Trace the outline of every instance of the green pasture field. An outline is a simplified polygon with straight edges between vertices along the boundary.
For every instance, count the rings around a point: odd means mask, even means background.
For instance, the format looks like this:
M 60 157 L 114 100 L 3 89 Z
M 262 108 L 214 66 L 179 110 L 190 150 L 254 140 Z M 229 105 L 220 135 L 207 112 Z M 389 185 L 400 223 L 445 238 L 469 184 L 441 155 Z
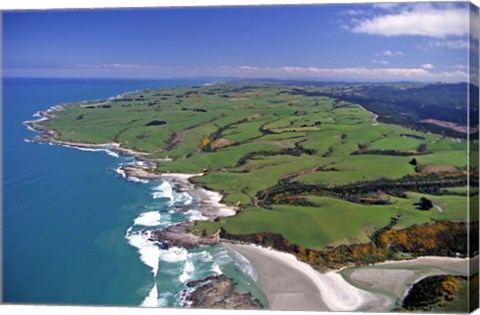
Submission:
M 125 148 L 145 152 L 150 159 L 171 158 L 172 162 L 159 162 L 154 172 L 208 173 L 194 179 L 195 183 L 220 192 L 224 195 L 224 203 L 241 206 L 238 216 L 222 219 L 218 222 L 198 222 L 194 229 L 200 231 L 204 229 L 213 234 L 222 225 L 229 233 L 247 233 L 270 232 L 280 233 L 292 242 L 312 248 L 366 241 L 372 232 L 388 224 L 393 216 L 402 214 L 396 228 L 439 220 L 464 221 L 467 216 L 466 196 L 457 195 L 466 191 L 465 187 L 442 188 L 443 195 L 428 195 L 416 192 L 406 192 L 407 198 L 390 197 L 390 205 L 370 205 L 357 203 L 331 196 L 312 195 L 305 198 L 314 206 L 281 203 L 273 205 L 268 209 L 255 199 L 260 193 L 284 181 L 332 187 L 341 185 L 385 179 L 395 180 L 416 173 L 415 166 L 410 163 L 414 157 L 418 166 L 427 166 L 435 170 L 461 171 L 467 164 L 467 145 L 465 141 L 431 133 L 425 133 L 401 126 L 376 122 L 376 115 L 358 105 L 322 96 L 298 95 L 293 89 L 303 89 L 314 91 L 316 87 L 288 86 L 260 84 L 252 85 L 234 83 L 192 87 L 153 89 L 131 93 L 112 99 L 71 104 L 53 114 L 57 117 L 40 123 L 57 132 L 56 139 L 69 142 L 98 144 L 116 142 Z M 414 205 L 422 197 L 430 199 L 438 206 L 426 211 L 417 210 Z

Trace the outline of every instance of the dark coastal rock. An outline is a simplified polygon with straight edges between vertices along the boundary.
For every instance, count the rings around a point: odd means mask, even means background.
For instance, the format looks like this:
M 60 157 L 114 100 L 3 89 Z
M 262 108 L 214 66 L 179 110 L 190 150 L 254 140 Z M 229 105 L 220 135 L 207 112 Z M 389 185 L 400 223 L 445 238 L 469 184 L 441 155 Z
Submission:
M 224 275 L 213 275 L 200 280 L 192 281 L 186 284 L 189 287 L 197 287 L 194 291 L 190 293 L 186 296 L 187 305 L 191 307 L 198 308 L 234 309 L 261 309 L 262 307 L 259 301 L 253 298 L 250 293 L 243 293 L 235 292 L 236 285 L 234 281 Z
M 203 245 L 211 246 L 217 244 L 219 240 L 217 237 L 199 237 L 187 232 L 187 228 L 193 225 L 190 223 L 181 223 L 183 224 L 174 225 L 169 227 L 162 231 L 158 230 L 152 232 L 151 240 L 162 244 L 162 246 L 174 247 L 193 248 Z
M 202 284 L 206 283 L 210 281 L 216 281 L 221 279 L 226 276 L 222 275 L 211 275 L 204 278 L 205 279 L 191 281 L 187 283 L 187 287 L 191 288 L 196 287 Z
M 138 179 L 154 180 L 160 178 L 160 175 L 149 172 L 149 171 L 139 167 L 131 166 L 124 166 L 120 168 L 124 171 L 126 176 L 129 177 L 140 178 Z

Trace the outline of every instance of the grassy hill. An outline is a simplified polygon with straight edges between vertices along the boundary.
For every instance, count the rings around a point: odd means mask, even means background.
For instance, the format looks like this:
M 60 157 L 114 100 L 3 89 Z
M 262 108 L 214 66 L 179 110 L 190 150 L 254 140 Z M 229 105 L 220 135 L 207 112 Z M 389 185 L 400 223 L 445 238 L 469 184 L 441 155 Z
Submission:
M 283 235 L 292 242 L 311 248 L 367 241 L 370 234 L 389 223 L 392 217 L 399 216 L 398 228 L 438 220 L 465 221 L 467 216 L 466 180 L 467 176 L 467 144 L 462 140 L 377 121 L 377 115 L 356 104 L 316 93 L 297 93 L 317 89 L 310 86 L 253 85 L 245 84 L 218 84 L 207 86 L 154 89 L 127 94 L 117 98 L 72 104 L 54 114 L 55 118 L 41 123 L 46 127 L 56 131 L 56 140 L 83 143 L 103 143 L 116 142 L 125 148 L 145 152 L 150 159 L 171 158 L 171 162 L 158 162 L 155 171 L 192 173 L 207 170 L 209 174 L 194 179 L 196 183 L 223 193 L 225 203 L 240 205 L 242 210 L 237 216 L 217 222 L 200 222 L 193 229 L 213 234 L 220 226 L 231 233 L 275 232 Z M 427 210 L 419 210 L 417 204 L 422 197 L 432 201 L 435 206 Z

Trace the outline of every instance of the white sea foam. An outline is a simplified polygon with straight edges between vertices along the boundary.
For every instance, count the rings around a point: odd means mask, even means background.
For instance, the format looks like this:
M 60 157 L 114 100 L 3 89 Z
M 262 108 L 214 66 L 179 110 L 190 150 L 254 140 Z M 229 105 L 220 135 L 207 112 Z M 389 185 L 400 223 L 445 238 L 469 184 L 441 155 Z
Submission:
M 212 272 L 218 275 L 222 274 L 222 272 L 219 265 L 215 263 L 213 264 L 212 265 L 212 269 L 211 267 Z
M 93 148 L 78 146 L 66 144 L 59 144 L 64 147 L 76 149 L 81 151 L 92 152 L 104 152 L 110 156 L 118 158 L 120 156 L 117 153 L 109 149 L 103 147 Z M 48 143 L 51 144 L 53 143 Z
M 145 168 L 149 167 L 144 163 L 146 162 L 140 161 L 134 161 L 132 164 L 136 166 L 143 167 L 141 168 Z
M 215 252 L 213 254 L 215 262 L 220 265 L 225 265 L 232 262 L 232 258 L 228 255 L 227 249 L 223 248 L 222 249 Z
M 144 300 L 140 306 L 145 307 L 158 307 L 158 291 L 157 286 L 155 283 L 148 295 Z
M 156 226 L 160 225 L 161 216 L 159 211 L 150 211 L 150 212 L 146 212 L 141 214 L 134 220 L 134 224 L 136 225 L 151 226 Z
M 201 212 L 197 210 L 193 209 L 189 210 L 186 213 L 189 219 L 189 221 L 207 221 L 208 219 L 207 217 L 203 216 Z
M 154 188 L 153 187 L 154 192 L 152 194 L 153 198 L 156 199 L 164 198 L 169 199 L 171 204 L 172 204 L 174 199 L 173 194 L 173 188 L 169 182 L 166 181 Z
M 149 180 L 139 178 L 130 176 L 126 178 L 128 179 L 127 180 L 131 182 L 142 183 L 146 184 L 149 183 Z
M 114 169 L 116 173 L 119 173 L 117 174 L 121 175 L 122 178 L 125 178 L 126 176 L 126 174 L 124 170 L 120 167 L 119 167 L 115 169 Z
M 152 269 L 153 276 L 156 276 L 159 266 L 159 262 L 161 254 L 161 249 L 153 242 L 149 240 L 150 235 L 151 231 L 146 231 L 132 232 L 132 228 L 128 228 L 126 237 L 128 240 L 129 244 L 137 248 L 140 255 L 141 261 Z
M 186 249 L 184 248 L 176 247 L 172 247 L 167 250 L 160 250 L 159 248 L 159 259 L 165 262 L 172 263 L 180 262 L 185 261 L 188 259 L 188 253 Z
M 181 194 L 180 192 L 181 197 L 180 197 L 179 201 L 182 201 L 183 204 L 187 206 L 191 205 L 193 201 L 193 197 L 187 192 L 182 192 Z
M 119 154 L 113 151 L 106 149 L 108 150 L 105 150 L 106 153 L 111 156 L 117 158 L 119 157 Z
M 78 146 L 65 144 L 61 144 L 61 146 L 69 148 L 78 149 L 76 150 L 91 152 L 104 152 L 108 153 L 108 150 L 104 148 L 91 148 Z
M 174 295 L 170 292 L 163 292 L 159 294 L 157 301 L 157 307 L 166 307 L 170 306 L 168 298 Z
M 183 283 L 187 282 L 190 278 L 191 279 L 195 271 L 195 267 L 191 260 L 187 258 L 187 259 L 184 266 L 183 272 L 179 277 L 179 281 Z
M 235 251 L 226 248 L 222 248 L 214 253 L 214 259 L 215 263 L 212 267 L 212 271 L 216 273 L 221 273 L 220 267 L 233 263 L 242 273 L 248 276 L 256 282 L 258 278 L 258 275 L 255 269 L 249 261 L 244 257 L 240 254 Z
M 31 120 L 23 121 L 23 124 L 30 130 L 36 132 L 44 132 L 42 131 L 37 130 L 33 128 L 28 124 L 34 123 L 37 123 L 48 120 L 48 118 L 46 117 L 41 117 L 35 120 Z
M 25 123 L 25 127 L 26 126 L 28 130 L 35 132 L 39 132 L 39 131 L 31 127 L 30 125 Z
M 242 272 L 242 273 L 247 275 L 256 282 L 258 279 L 258 275 L 255 269 L 248 259 L 247 259 L 239 253 L 235 251 L 231 250 L 227 252 L 231 258 L 232 257 L 235 264 Z
M 48 112 L 63 110 L 64 109 L 63 105 L 58 104 L 60 105 L 55 105 L 49 108 L 47 111 Z
M 139 178 L 130 176 L 127 177 L 126 172 L 121 168 L 123 167 L 119 167 L 113 170 L 123 178 L 127 180 L 132 182 L 143 183 L 149 183 L 149 180 Z
M 190 256 L 192 259 L 193 260 L 200 260 L 201 262 L 208 263 L 213 261 L 214 259 L 212 255 L 209 252 L 205 251 L 201 251 L 203 252 L 191 253 Z

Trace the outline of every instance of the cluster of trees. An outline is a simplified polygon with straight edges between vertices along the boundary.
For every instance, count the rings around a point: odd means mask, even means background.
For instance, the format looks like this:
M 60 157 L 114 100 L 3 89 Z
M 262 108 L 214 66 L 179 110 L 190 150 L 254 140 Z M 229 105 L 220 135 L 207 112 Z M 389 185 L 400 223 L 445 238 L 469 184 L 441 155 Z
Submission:
M 165 140 L 163 145 L 163 149 L 167 151 L 172 150 L 174 147 L 175 149 L 176 144 L 175 140 L 177 136 L 177 133 L 174 131 L 169 131 L 167 139 Z
M 447 306 L 455 299 L 455 295 L 458 289 L 458 281 L 467 281 L 466 277 L 446 275 L 440 275 L 438 276 L 432 276 L 425 278 L 414 284 L 412 288 L 409 291 L 403 302 L 402 309 L 404 311 L 428 311 L 438 307 Z
M 451 172 L 439 173 L 420 173 L 413 175 L 407 175 L 399 179 L 394 180 L 385 178 L 371 181 L 361 181 L 350 184 L 331 187 L 326 185 L 318 184 L 306 184 L 301 182 L 283 181 L 279 181 L 276 185 L 258 193 L 257 198 L 262 201 L 263 206 L 275 203 L 272 198 L 277 194 L 289 192 L 294 195 L 332 195 L 345 200 L 362 203 L 362 198 L 368 198 L 379 191 L 402 198 L 406 198 L 405 191 L 410 191 L 436 195 L 443 195 L 442 188 L 463 186 L 467 185 L 467 173 L 465 169 L 462 169 Z M 472 175 L 470 181 L 473 185 L 478 184 L 478 175 Z M 250 158 L 257 155 L 263 155 L 258 152 L 247 156 Z M 281 154 L 282 151 L 276 153 L 268 152 L 265 155 Z M 381 200 L 371 204 L 384 204 Z M 246 160 L 241 160 L 242 163 L 246 163 Z M 237 163 L 237 166 L 243 165 Z
M 380 245 L 388 246 L 392 250 L 396 252 L 410 253 L 418 256 L 425 255 L 452 256 L 450 257 L 460 256 L 464 257 L 468 255 L 468 225 L 464 222 L 456 222 L 442 221 L 430 224 L 416 225 L 403 229 L 389 229 L 381 234 L 379 240 Z M 478 232 L 478 221 L 476 227 Z
M 400 134 L 401 137 L 410 138 L 421 140 L 425 140 L 425 137 L 412 134 Z
M 251 152 L 245 155 L 239 159 L 235 165 L 235 167 L 239 167 L 244 165 L 250 160 L 256 157 L 264 157 L 269 156 L 282 155 L 301 156 L 302 154 L 311 155 L 315 154 L 315 150 L 311 149 L 306 149 L 298 143 L 296 143 L 294 148 L 287 148 L 277 151 L 263 151 L 265 150 L 259 151 Z
M 424 151 L 423 152 L 415 151 L 390 150 L 386 150 L 376 149 L 374 150 L 369 150 L 355 151 L 350 154 L 353 155 L 380 155 L 401 156 L 410 156 L 423 155 L 429 153 Z
M 184 107 L 183 106 L 182 111 L 186 111 L 201 112 L 207 112 L 207 110 L 202 108 L 190 108 Z
M 149 122 L 144 126 L 156 126 L 163 125 L 167 124 L 167 122 L 162 120 L 153 120 Z
M 316 205 L 310 202 L 305 198 L 301 196 L 291 194 L 291 192 L 286 192 L 284 193 L 280 193 L 273 196 L 272 199 L 275 204 L 287 204 L 291 205 L 308 206 L 314 206 Z
M 86 109 L 90 109 L 105 108 L 110 108 L 113 106 L 109 105 L 99 105 L 97 106 L 87 106 L 83 107 Z
M 414 204 L 418 210 L 427 211 L 431 209 L 434 206 L 432 201 L 424 197 L 421 197 L 419 201 L 420 202 L 418 202 Z
M 206 152 L 212 151 L 211 150 L 211 141 L 209 136 L 207 135 L 208 136 L 203 136 L 200 142 L 200 146 L 199 146 L 201 151 Z

